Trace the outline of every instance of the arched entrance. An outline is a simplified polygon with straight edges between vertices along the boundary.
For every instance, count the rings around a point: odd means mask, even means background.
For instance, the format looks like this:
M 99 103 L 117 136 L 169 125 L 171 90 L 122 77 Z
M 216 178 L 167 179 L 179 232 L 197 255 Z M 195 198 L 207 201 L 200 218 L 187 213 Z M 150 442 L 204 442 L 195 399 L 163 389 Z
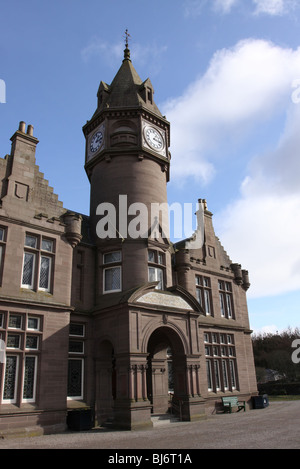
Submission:
M 147 395 L 152 407 L 152 413 L 156 414 L 167 413 L 169 409 L 169 402 L 172 395 L 179 397 L 186 395 L 186 358 L 183 345 L 179 336 L 174 330 L 167 326 L 163 326 L 155 330 L 151 335 L 148 342 L 147 350 L 148 354 L 147 381 Z

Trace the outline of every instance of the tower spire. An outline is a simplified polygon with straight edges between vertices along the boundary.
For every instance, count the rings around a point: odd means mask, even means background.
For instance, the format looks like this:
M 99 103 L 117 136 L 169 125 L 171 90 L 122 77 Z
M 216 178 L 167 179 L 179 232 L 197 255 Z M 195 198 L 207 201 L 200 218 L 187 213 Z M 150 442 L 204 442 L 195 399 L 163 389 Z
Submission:
M 130 62 L 130 57 L 129 42 L 130 34 L 128 33 L 128 29 L 126 29 L 125 32 L 125 45 L 124 56 L 124 60 L 129 60 Z

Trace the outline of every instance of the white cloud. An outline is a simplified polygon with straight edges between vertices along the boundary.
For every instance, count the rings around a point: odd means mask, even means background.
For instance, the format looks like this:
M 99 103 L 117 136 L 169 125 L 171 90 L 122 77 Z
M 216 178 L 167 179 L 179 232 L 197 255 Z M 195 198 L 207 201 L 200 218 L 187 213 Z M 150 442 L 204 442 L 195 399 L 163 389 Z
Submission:
M 117 60 L 120 61 L 123 55 L 124 44 L 120 41 L 114 44 L 105 42 L 100 37 L 94 36 L 90 41 L 88 45 L 82 48 L 81 52 L 81 56 L 84 62 L 88 62 L 96 57 L 104 57 L 107 59 Z
M 300 77 L 300 50 L 283 49 L 263 40 L 246 40 L 238 43 L 234 48 L 220 50 L 213 57 L 206 73 L 189 86 L 182 96 L 168 101 L 161 107 L 163 112 L 172 123 L 171 147 L 172 155 L 172 174 L 174 179 L 191 176 L 203 182 L 209 182 L 214 174 L 214 164 L 223 150 L 228 147 L 229 142 L 235 143 L 241 140 L 252 129 L 259 124 L 285 111 L 287 105 L 291 103 L 292 90 L 291 85 L 295 78 Z
M 107 61 L 111 66 L 115 66 L 116 63 L 120 63 L 123 58 L 123 51 L 125 48 L 125 44 L 120 41 L 114 44 L 103 41 L 100 37 L 94 36 L 86 46 L 81 49 L 81 57 L 84 62 L 90 62 L 96 58 Z M 131 51 L 131 55 L 134 56 L 134 63 L 137 63 L 141 66 L 147 64 L 149 69 L 149 63 L 153 65 L 152 71 L 150 67 L 150 75 L 155 76 L 159 70 L 163 55 L 167 50 L 167 46 L 155 43 L 142 45 L 138 43 L 128 44 Z
M 248 40 L 240 42 L 230 50 L 224 49 L 214 55 L 206 73 L 192 84 L 182 96 L 166 103 L 164 112 L 172 123 L 172 179 L 175 184 L 186 177 L 186 182 L 192 179 L 206 183 L 211 181 L 221 159 L 230 158 L 230 152 L 235 150 L 236 142 L 244 142 L 247 146 L 257 139 L 257 134 L 276 121 L 276 129 L 270 137 L 271 147 L 253 155 L 245 170 L 246 174 L 240 188 L 240 196 L 220 213 L 215 214 L 214 221 L 216 232 L 233 261 L 241 263 L 250 273 L 251 286 L 248 296 L 257 297 L 279 294 L 300 289 L 300 188 L 299 184 L 300 164 L 299 152 L 300 144 L 299 122 L 300 118 L 300 103 L 292 99 L 293 89 L 292 84 L 297 83 L 300 76 L 300 50 L 285 49 L 263 40 Z M 279 116 L 283 122 L 282 127 L 278 129 Z M 230 175 L 227 184 L 231 184 Z
M 193 17 L 201 15 L 205 6 L 209 5 L 215 13 L 227 14 L 231 12 L 232 8 L 238 4 L 241 0 L 185 0 L 184 5 L 184 12 L 186 17 Z
M 230 12 L 234 6 L 236 6 L 239 2 L 239 0 L 214 0 L 214 8 L 216 12 L 218 12 L 226 14 Z
M 252 0 L 256 6 L 255 14 L 266 14 L 274 16 L 281 16 L 288 13 L 292 10 L 297 6 L 297 0 Z
M 256 297 L 273 296 L 293 291 L 300 290 L 300 194 L 299 179 L 300 169 L 299 156 L 300 138 L 299 133 L 300 105 L 292 105 L 285 129 L 276 149 L 272 152 L 254 159 L 249 166 L 249 173 L 241 185 L 241 196 L 221 213 L 217 214 L 218 234 L 232 257 L 243 264 L 250 271 L 251 285 L 249 292 L 249 297 Z

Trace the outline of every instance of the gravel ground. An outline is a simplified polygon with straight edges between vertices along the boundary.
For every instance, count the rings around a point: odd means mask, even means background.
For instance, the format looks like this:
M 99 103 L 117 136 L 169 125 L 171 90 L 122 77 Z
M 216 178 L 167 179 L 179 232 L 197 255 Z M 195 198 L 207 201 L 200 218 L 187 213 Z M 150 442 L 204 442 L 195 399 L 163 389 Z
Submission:
M 4 439 L 0 440 L 0 449 L 108 449 L 112 450 L 121 449 L 159 449 L 163 450 L 176 448 L 176 450 L 201 449 L 300 449 L 300 401 L 273 402 L 266 408 L 231 414 L 219 414 L 210 416 L 207 420 L 198 422 L 180 422 L 154 428 L 150 430 L 132 432 L 128 431 L 116 431 L 104 429 L 93 430 L 86 432 L 66 432 L 62 434 L 46 435 L 37 437 L 15 438 Z

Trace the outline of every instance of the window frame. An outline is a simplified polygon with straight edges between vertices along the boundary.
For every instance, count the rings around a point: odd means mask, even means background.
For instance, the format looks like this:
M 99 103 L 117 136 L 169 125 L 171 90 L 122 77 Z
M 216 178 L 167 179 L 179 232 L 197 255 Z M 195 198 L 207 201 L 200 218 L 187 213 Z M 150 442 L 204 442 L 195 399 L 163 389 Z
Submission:
M 21 281 L 21 288 L 34 291 L 52 293 L 53 289 L 54 277 L 55 251 L 55 239 L 41 234 L 36 234 L 29 232 L 25 232 L 23 259 Z M 26 256 L 32 256 L 32 267 L 30 283 L 24 283 L 24 269 Z M 47 286 L 41 286 L 42 262 L 43 258 L 48 259 L 49 263 L 47 281 Z M 43 245 L 44 241 L 50 243 L 51 249 L 47 249 Z M 30 238 L 36 242 L 27 242 Z
M 37 380 L 38 360 L 38 355 L 27 354 L 24 356 L 23 365 L 23 375 L 21 401 L 24 403 L 29 403 L 36 402 L 36 396 Z M 26 374 L 25 375 L 26 366 L 26 362 L 27 358 L 34 358 L 34 365 L 33 386 L 33 397 L 29 398 L 24 397 L 25 380 Z M 29 349 L 32 350 L 34 349 Z
M 234 335 L 220 332 L 212 332 L 204 331 L 204 343 L 207 377 L 207 385 L 208 392 L 212 392 L 216 393 L 223 392 L 235 392 L 238 388 L 238 375 L 236 355 L 235 346 Z M 232 349 L 232 353 L 230 353 L 230 349 Z M 224 348 L 224 354 L 222 348 Z
M 210 316 L 213 317 L 214 315 L 212 296 L 211 280 L 210 277 L 205 276 L 198 274 L 195 275 L 196 293 L 196 298 L 203 310 L 206 316 Z
M 232 282 L 231 282 L 227 280 L 218 280 L 219 297 L 220 309 L 221 316 L 222 318 L 231 319 L 235 319 L 235 311 L 233 297 Z

